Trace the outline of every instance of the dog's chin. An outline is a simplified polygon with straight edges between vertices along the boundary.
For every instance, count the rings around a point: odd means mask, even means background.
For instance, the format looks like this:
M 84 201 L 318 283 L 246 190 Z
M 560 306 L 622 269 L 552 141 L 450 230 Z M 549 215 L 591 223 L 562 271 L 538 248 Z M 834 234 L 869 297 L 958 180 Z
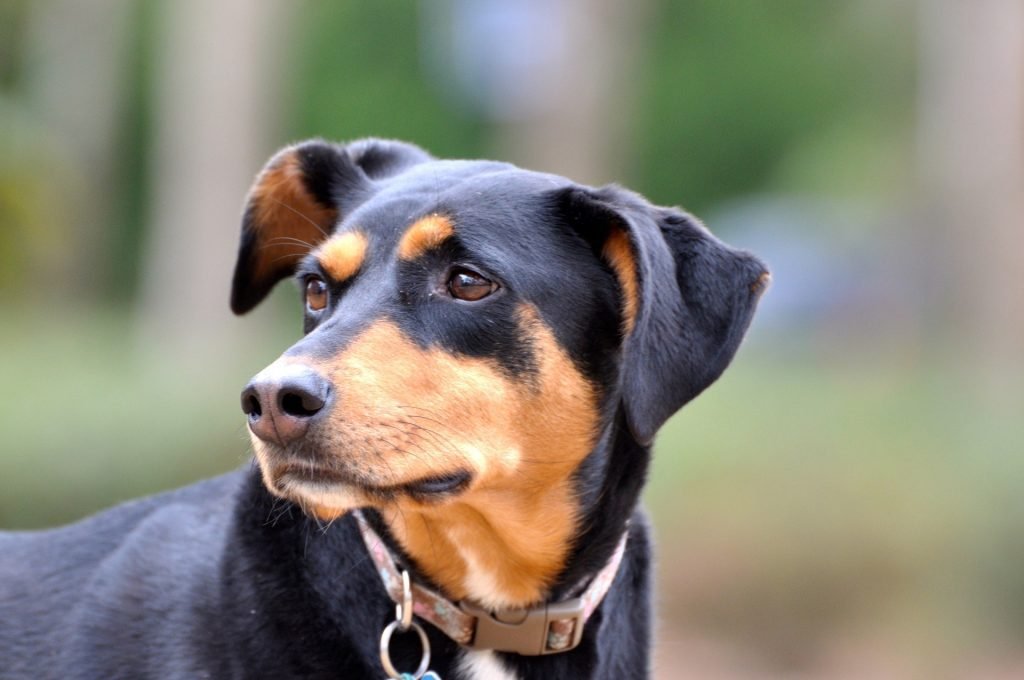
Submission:
M 421 477 L 410 481 L 386 484 L 354 474 L 304 465 L 263 466 L 264 481 L 271 493 L 295 502 L 307 512 L 321 519 L 333 520 L 357 508 L 366 507 L 384 507 L 402 499 L 408 499 L 424 504 L 438 504 L 454 498 L 467 489 L 473 477 L 467 470 Z
M 263 471 L 264 482 L 271 493 L 296 503 L 306 512 L 322 519 L 335 519 L 356 508 L 374 505 L 373 494 L 367 492 L 373 486 L 351 475 L 342 474 L 334 471 L 305 466 L 264 466 Z

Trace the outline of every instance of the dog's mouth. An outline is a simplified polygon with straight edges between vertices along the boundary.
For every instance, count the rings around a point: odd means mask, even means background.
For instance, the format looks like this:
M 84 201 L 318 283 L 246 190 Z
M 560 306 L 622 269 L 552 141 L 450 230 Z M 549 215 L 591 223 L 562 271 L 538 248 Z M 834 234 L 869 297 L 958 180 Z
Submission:
M 401 485 L 405 492 L 415 497 L 420 496 L 428 496 L 449 495 L 457 493 L 466 488 L 471 480 L 471 474 L 465 470 L 452 473 L 424 478 Z
M 290 464 L 275 468 L 273 476 L 276 486 L 285 492 L 291 490 L 301 493 L 302 489 L 311 489 L 321 494 L 328 494 L 337 489 L 356 489 L 372 499 L 385 502 L 402 495 L 423 501 L 439 500 L 456 494 L 467 488 L 472 479 L 471 473 L 463 470 L 423 477 L 395 484 L 382 484 L 361 474 L 324 468 Z

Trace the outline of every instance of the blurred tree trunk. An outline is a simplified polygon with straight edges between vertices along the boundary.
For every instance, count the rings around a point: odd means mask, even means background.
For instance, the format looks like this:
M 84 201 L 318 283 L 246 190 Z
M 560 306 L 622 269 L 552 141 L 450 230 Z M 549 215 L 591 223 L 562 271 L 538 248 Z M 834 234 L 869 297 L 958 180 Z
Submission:
M 920 3 L 922 72 L 920 106 L 921 160 L 930 217 L 940 242 L 939 302 L 946 315 L 947 329 L 967 361 L 994 380 L 1020 366 L 1024 353 L 1024 3 L 1013 0 L 930 0 Z
M 58 300 L 97 301 L 107 290 L 111 248 L 109 224 L 115 211 L 108 188 L 116 172 L 116 140 L 120 109 L 123 103 L 128 32 L 135 4 L 129 0 L 95 0 L 86 3 L 75 0 L 55 0 L 31 4 L 26 48 L 26 85 L 40 123 L 51 131 L 59 148 L 49 150 L 63 162 L 58 173 L 58 184 L 65 193 L 53 202 L 70 207 L 60 215 L 68 222 L 49 226 L 56 232 L 47 264 L 48 292 Z
M 635 0 L 627 3 L 614 0 L 562 0 L 542 5 L 544 22 L 550 24 L 550 30 L 533 32 L 532 39 L 554 36 L 554 45 L 522 45 L 523 49 L 547 55 L 547 60 L 526 74 L 528 85 L 519 112 L 497 119 L 496 157 L 538 170 L 562 174 L 578 181 L 595 184 L 624 180 L 628 170 L 628 117 L 636 100 L 637 68 L 644 46 L 641 41 L 649 1 Z
M 231 318 L 227 301 L 239 231 L 242 201 L 252 179 L 279 140 L 271 140 L 277 125 L 275 106 L 281 75 L 275 67 L 281 62 L 282 24 L 290 4 L 241 0 L 178 0 L 161 4 L 161 43 L 158 49 L 154 168 L 152 176 L 152 211 L 148 227 L 139 315 L 141 348 L 165 356 L 183 358 L 199 351 L 219 353 L 241 337 L 241 324 Z

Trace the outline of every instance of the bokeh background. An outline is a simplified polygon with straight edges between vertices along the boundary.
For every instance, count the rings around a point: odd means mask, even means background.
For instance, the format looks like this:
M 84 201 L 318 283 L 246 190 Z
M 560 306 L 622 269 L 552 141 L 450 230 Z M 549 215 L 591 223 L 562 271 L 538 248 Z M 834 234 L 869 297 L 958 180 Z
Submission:
M 497 157 L 595 184 L 616 181 L 700 215 L 724 240 L 756 251 L 770 263 L 775 279 L 742 351 L 724 378 L 665 426 L 646 498 L 659 537 L 658 678 L 1024 678 L 1024 5 L 1018 0 L 782 0 L 390 0 L 368 3 L 232 0 L 0 0 L 0 527 L 31 528 L 72 520 L 122 499 L 179 485 L 245 464 L 250 454 L 237 394 L 248 378 L 300 334 L 298 295 L 287 283 L 245 320 L 231 317 L 226 300 L 243 195 L 256 171 L 278 146 L 313 135 L 342 140 L 371 135 L 409 139 L 444 157 Z

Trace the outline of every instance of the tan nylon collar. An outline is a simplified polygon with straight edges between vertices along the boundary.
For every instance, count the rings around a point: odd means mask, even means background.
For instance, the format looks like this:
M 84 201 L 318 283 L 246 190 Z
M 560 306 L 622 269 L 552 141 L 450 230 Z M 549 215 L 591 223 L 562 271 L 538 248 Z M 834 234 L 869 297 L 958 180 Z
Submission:
M 569 651 L 579 644 L 586 623 L 609 590 L 623 558 L 628 532 L 625 532 L 610 560 L 579 596 L 557 603 L 549 603 L 524 610 L 492 613 L 466 602 L 454 603 L 435 591 L 415 583 L 411 585 L 413 604 L 413 614 L 432 624 L 460 645 L 473 649 L 487 649 L 533 656 Z M 371 528 L 359 510 L 353 512 L 359 525 L 363 539 L 389 597 L 397 604 L 401 604 L 403 593 L 401 573 L 391 552 L 377 533 Z

